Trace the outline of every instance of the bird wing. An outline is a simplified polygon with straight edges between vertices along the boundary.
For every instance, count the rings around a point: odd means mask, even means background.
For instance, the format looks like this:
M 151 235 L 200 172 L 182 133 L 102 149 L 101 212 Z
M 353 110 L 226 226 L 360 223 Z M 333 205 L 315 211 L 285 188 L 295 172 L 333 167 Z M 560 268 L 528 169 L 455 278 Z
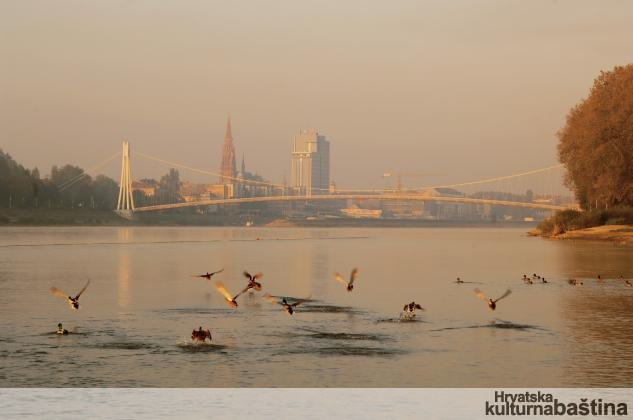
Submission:
M 55 287 L 51 287 L 50 290 L 51 294 L 55 295 L 54 296 L 66 299 L 69 295 L 60 290 Z
M 233 297 L 233 301 L 234 300 L 242 294 L 249 290 L 251 288 L 250 285 L 246 285 L 248 286 L 245 288 L 236 295 Z
M 79 298 L 84 292 L 87 288 L 90 283 L 90 280 L 88 280 L 84 287 L 83 287 L 75 297 L 74 299 L 79 299 Z
M 479 298 L 483 300 L 487 300 L 486 296 L 485 295 L 482 291 L 477 288 L 475 288 L 473 292 Z
M 406 311 L 409 305 L 407 304 L 405 304 L 403 308 L 403 311 Z
M 274 297 L 267 293 L 265 294 L 261 297 L 269 302 L 269 303 L 274 304 L 282 304 L 276 300 Z
M 253 278 L 251 274 L 246 271 L 245 272 L 244 270 L 243 275 L 250 280 L 254 279 Z
M 356 278 L 358 271 L 357 267 L 356 269 L 355 267 L 351 272 L 350 276 L 349 285 L 352 285 L 354 282 Z
M 415 304 L 415 308 L 417 309 L 424 310 L 424 308 L 419 304 Z
M 347 285 L 347 283 L 339 273 L 335 272 L 334 275 L 335 280 L 336 280 L 341 283 L 345 285 Z
M 511 294 L 511 290 L 509 289 L 507 289 L 505 293 L 501 296 L 495 300 L 494 301 L 495 303 L 502 299 L 503 299 Z
M 259 279 L 263 277 L 263 273 L 259 272 L 255 274 L 252 279 L 254 280 Z
M 220 273 L 224 271 L 224 269 L 223 269 L 210 273 L 210 276 L 212 276 L 216 274 Z
M 214 285 L 216 289 L 220 294 L 224 296 L 224 298 L 230 301 L 234 300 L 233 299 L 231 295 L 227 290 L 221 281 L 215 281 Z
M 294 308 L 304 303 L 310 299 L 310 297 L 306 297 L 308 298 L 301 299 L 291 304 L 290 306 Z

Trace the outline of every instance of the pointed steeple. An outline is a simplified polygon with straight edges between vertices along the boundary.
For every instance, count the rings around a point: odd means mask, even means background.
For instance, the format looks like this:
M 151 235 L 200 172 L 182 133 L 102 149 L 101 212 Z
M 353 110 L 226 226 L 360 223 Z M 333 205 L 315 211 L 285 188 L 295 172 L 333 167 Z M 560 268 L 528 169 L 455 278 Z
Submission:
M 231 123 L 231 119 L 230 114 L 227 118 L 226 128 L 225 133 L 225 140 L 228 139 L 233 139 L 232 136 Z
M 245 168 L 245 164 L 244 153 L 243 153 L 241 165 L 241 172 L 243 177 L 246 172 Z
M 233 141 L 231 127 L 231 119 L 229 115 L 227 119 L 222 158 L 220 172 L 221 175 L 219 181 L 222 184 L 229 184 L 233 183 L 236 173 L 235 151 Z

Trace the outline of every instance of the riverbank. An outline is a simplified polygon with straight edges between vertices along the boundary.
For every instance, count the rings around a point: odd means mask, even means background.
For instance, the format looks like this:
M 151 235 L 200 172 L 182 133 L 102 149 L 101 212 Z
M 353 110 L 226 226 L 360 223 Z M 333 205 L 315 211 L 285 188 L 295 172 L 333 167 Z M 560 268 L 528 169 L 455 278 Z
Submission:
M 12 209 L 2 208 L 0 211 L 0 225 L 9 226 L 85 226 L 125 226 L 135 224 L 123 218 L 112 211 L 92 209 Z
M 278 218 L 260 215 L 256 216 L 244 216 L 229 213 L 207 214 L 173 212 L 169 213 L 137 213 L 132 220 L 125 219 L 112 211 L 91 209 L 0 209 L 0 226 L 201 226 L 230 226 L 237 227 L 244 226 L 248 223 L 255 227 L 291 228 L 295 227 L 310 228 L 362 228 L 366 227 L 383 228 L 462 227 L 466 228 L 489 227 L 515 227 L 529 229 L 535 225 L 530 222 L 438 220 L 392 219 L 316 218 Z
M 561 233 L 550 235 L 544 235 L 538 228 L 529 232 L 530 235 L 535 236 L 540 236 L 555 239 L 589 240 L 604 241 L 610 241 L 624 244 L 633 245 L 633 225 L 603 225 L 605 226 L 600 226 L 583 229 L 572 230 Z

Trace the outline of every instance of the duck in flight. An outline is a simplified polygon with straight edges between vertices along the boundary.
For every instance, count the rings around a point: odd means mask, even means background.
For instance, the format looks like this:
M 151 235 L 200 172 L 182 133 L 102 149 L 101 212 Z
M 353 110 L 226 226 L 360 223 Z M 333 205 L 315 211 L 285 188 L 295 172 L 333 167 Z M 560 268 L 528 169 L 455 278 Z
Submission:
M 200 326 L 198 330 L 193 329 L 195 330 L 192 331 L 191 339 L 194 341 L 204 342 L 208 338 L 211 343 L 212 339 L 211 333 L 209 329 L 203 330 Z
M 81 289 L 77 295 L 73 297 L 63 292 L 55 287 L 50 287 L 50 291 L 54 296 L 66 299 L 72 310 L 79 310 L 79 303 L 78 301 L 80 297 L 84 292 L 90 283 L 89 279 L 85 286 Z
M 309 300 L 309 298 L 303 299 L 298 300 L 292 303 L 293 304 L 288 303 L 285 297 L 280 301 L 279 301 L 269 294 L 266 294 L 262 297 L 270 303 L 274 304 L 278 304 L 282 306 L 285 311 L 290 315 L 293 315 L 296 307 L 304 303 Z
M 260 273 L 256 273 L 255 275 L 251 275 L 249 272 L 245 271 L 243 273 L 245 277 L 249 279 L 249 283 L 244 291 L 246 291 L 252 288 L 253 289 L 259 291 L 263 288 L 262 287 L 261 283 L 260 283 L 255 280 L 262 278 L 264 274 Z
M 416 309 L 423 310 L 425 309 L 419 304 L 413 301 L 413 302 L 404 305 L 403 310 L 404 312 L 413 313 L 414 313 Z
M 334 274 L 334 278 L 341 283 L 346 286 L 347 291 L 350 292 L 352 291 L 354 287 L 353 284 L 357 275 L 359 269 L 355 268 L 351 271 L 351 272 L 349 281 L 345 281 L 345 280 L 339 273 L 335 272 Z
M 204 278 L 208 280 L 209 280 L 216 274 L 220 273 L 224 271 L 224 269 L 222 269 L 211 273 L 207 272 L 206 274 L 196 275 L 195 275 L 191 277 L 200 278 Z
M 487 301 L 488 306 L 493 312 L 496 308 L 496 304 L 497 302 L 511 294 L 511 290 L 507 289 L 505 293 L 497 299 L 487 298 L 483 292 L 481 292 L 477 287 L 474 291 L 475 295 L 481 299 Z
M 236 299 L 243 293 L 247 290 L 248 290 L 248 288 L 243 290 L 237 294 L 238 295 L 233 296 L 229 293 L 221 281 L 217 280 L 214 285 L 216 289 L 225 299 L 227 303 L 230 307 L 235 308 L 238 306 Z
M 62 335 L 68 335 L 69 333 L 69 331 L 63 328 L 62 323 L 58 323 L 58 328 L 56 332 L 57 334 Z

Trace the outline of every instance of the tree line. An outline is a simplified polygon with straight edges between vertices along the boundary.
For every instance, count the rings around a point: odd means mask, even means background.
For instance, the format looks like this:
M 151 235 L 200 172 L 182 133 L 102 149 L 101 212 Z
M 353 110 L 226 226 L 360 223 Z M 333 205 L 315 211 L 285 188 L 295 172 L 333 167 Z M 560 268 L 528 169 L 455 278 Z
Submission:
M 625 66 L 618 66 L 610 71 L 604 71 L 596 78 L 587 98 L 571 109 L 567 117 L 565 126 L 557 133 L 559 140 L 558 149 L 560 162 L 564 164 L 567 170 L 565 182 L 574 192 L 581 207 L 586 210 L 597 209 L 607 209 L 614 206 L 633 206 L 633 63 Z
M 29 169 L 16 162 L 11 156 L 0 149 L 0 208 L 28 208 L 75 209 L 88 208 L 106 210 L 112 210 L 116 207 L 119 189 L 118 183 L 111 178 L 104 175 L 98 175 L 93 178 L 83 171 L 80 167 L 68 164 L 63 166 L 52 166 L 49 178 L 41 178 L 38 168 Z M 162 176 L 160 180 L 147 179 L 140 180 L 144 185 L 155 188 L 155 193 L 151 198 L 139 191 L 134 191 L 135 205 L 162 204 L 181 201 L 179 192 L 180 188 L 179 172 L 173 168 L 166 175 Z

